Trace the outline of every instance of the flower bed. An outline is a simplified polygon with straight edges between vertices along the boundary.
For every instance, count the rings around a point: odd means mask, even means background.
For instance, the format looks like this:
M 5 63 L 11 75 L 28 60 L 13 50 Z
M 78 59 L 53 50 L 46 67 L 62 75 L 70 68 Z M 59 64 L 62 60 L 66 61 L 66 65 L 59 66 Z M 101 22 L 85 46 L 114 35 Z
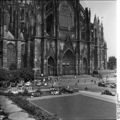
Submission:
M 9 96 L 9 98 L 19 106 L 29 113 L 31 115 L 34 117 L 35 117 L 36 120 L 59 120 L 54 116 L 49 115 L 43 111 L 39 108 L 35 106 L 27 100 L 21 96 Z

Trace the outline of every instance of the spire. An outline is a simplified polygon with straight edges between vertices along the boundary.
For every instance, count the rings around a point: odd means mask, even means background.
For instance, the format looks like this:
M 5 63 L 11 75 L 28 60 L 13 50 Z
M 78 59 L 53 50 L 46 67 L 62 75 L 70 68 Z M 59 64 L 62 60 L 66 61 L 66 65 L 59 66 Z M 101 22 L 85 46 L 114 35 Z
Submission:
M 89 14 L 88 12 L 89 16 L 89 19 L 91 19 L 91 11 L 89 7 Z
M 101 26 L 103 29 L 103 22 L 101 20 Z
M 100 22 L 99 17 L 98 16 L 97 18 L 98 26 Z
M 104 38 L 104 33 L 103 24 L 101 21 L 101 31 Z
M 94 16 L 94 24 L 96 20 L 96 13 Z
M 86 6 L 85 11 L 88 15 L 88 7 L 87 8 Z
M 91 16 L 91 11 L 89 7 L 89 16 Z

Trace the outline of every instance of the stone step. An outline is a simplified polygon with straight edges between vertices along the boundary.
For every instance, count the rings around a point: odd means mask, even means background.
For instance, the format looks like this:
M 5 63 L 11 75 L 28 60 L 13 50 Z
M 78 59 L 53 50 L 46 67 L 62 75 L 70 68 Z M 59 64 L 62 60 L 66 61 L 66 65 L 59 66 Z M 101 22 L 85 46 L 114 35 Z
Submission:
M 85 80 L 96 79 L 94 78 L 90 75 L 85 75 L 87 74 L 83 75 L 76 75 L 76 78 L 75 75 L 70 75 L 56 76 L 49 76 L 49 79 L 50 77 L 53 81 L 57 81 L 59 77 L 59 80 L 67 80 L 65 81 L 69 80 L 69 81 L 78 79 L 82 80 L 87 79 Z M 39 77 L 34 78 L 37 80 L 41 80 L 41 79 L 40 75 Z M 46 76 L 46 78 L 47 78 L 47 77 Z

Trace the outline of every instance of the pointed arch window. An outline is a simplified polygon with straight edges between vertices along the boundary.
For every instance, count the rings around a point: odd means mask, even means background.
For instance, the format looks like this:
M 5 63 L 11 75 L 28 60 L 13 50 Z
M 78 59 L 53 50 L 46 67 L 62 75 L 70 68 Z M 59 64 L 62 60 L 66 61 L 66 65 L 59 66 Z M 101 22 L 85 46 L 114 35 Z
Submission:
M 50 14 L 46 19 L 46 30 L 49 35 L 53 34 L 53 25 L 54 23 L 53 18 L 54 20 L 53 14 Z
M 66 28 L 71 29 L 74 25 L 74 14 L 71 6 L 66 2 L 62 2 L 59 7 L 59 23 L 61 27 L 68 27 Z

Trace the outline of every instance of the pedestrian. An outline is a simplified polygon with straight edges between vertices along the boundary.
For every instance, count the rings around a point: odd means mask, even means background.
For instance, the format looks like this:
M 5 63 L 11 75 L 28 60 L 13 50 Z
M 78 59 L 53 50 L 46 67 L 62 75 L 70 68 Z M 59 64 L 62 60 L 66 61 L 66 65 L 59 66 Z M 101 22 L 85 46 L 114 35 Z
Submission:
M 96 81 L 94 79 L 94 84 L 96 84 Z
M 78 86 L 78 83 L 76 81 L 75 86 Z

